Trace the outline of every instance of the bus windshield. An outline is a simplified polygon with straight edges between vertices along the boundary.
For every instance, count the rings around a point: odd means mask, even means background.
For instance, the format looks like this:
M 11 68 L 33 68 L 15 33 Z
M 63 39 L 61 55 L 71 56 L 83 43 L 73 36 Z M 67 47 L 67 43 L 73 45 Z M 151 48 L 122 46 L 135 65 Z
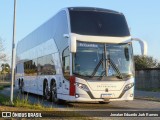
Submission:
M 99 77 L 99 78 L 104 77 L 116 77 L 120 79 L 122 79 L 128 76 L 133 75 L 134 68 L 133 65 L 132 50 L 132 46 L 130 43 L 116 44 L 104 44 L 94 43 L 78 42 L 77 45 L 77 51 L 73 56 L 73 73 L 74 75 L 78 75 L 84 77 L 88 77 L 92 78 Z

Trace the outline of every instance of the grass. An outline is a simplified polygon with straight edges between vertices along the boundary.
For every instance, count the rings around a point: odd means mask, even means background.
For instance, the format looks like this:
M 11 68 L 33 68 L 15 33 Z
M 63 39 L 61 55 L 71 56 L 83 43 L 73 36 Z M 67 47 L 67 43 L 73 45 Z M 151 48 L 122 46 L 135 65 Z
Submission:
M 34 104 L 28 101 L 28 93 L 27 96 L 22 98 L 19 95 L 16 99 L 15 97 L 13 101 L 14 104 L 11 104 L 10 99 L 10 97 L 5 96 L 7 95 L 0 94 L 0 102 L 1 108 L 0 106 L 0 111 L 4 111 L 8 110 L 13 111 L 33 111 L 31 110 L 36 111 L 34 110 L 39 111 L 58 111 L 54 113 L 56 117 L 57 116 L 60 116 L 58 117 L 64 116 L 68 116 L 71 120 L 73 116 L 73 120 L 75 116 L 77 118 L 75 119 L 90 120 L 94 118 L 87 117 L 84 115 L 82 115 L 78 113 L 73 111 L 74 112 L 58 112 L 59 110 L 52 107 L 53 106 L 49 107 L 46 107 L 42 105 L 39 101 L 36 103 L 34 103 Z M 7 87 L 7 85 L 1 85 L 0 88 L 0 90 L 3 90 L 4 87 Z
M 19 97 L 14 100 L 14 106 L 17 107 L 23 107 L 36 110 L 48 111 L 52 111 L 55 110 L 51 107 L 47 107 L 43 106 L 40 102 L 36 103 L 33 104 L 28 101 L 28 95 L 26 98 L 20 99 Z
M 2 90 L 6 87 L 10 87 L 10 85 L 0 85 L 0 90 Z
M 10 98 L 3 95 L 0 94 L 0 104 L 5 105 L 10 105 L 9 99 Z
M 6 87 L 10 87 L 10 82 L 0 82 L 0 90 L 2 90 Z
M 5 87 L 0 85 L 0 90 L 3 90 L 4 88 Z
M 54 109 L 50 107 L 49 109 L 49 107 L 45 107 L 43 106 L 39 103 L 37 103 L 33 104 L 28 101 L 28 97 L 21 99 L 18 97 L 15 99 L 13 101 L 14 104 L 12 105 L 10 102 L 10 98 L 5 96 L 5 95 L 0 94 L 0 104 L 4 105 L 5 106 L 19 107 L 24 108 L 37 110 L 48 111 L 53 111 Z
M 22 98 L 21 99 L 19 95 L 16 99 L 15 97 L 13 101 L 14 104 L 12 105 L 10 102 L 10 98 L 4 95 L 0 94 L 0 104 L 2 105 L 16 107 L 21 107 L 29 109 L 40 110 L 44 110 L 42 111 L 46 110 L 44 111 L 48 110 L 46 111 L 51 111 L 54 109 L 51 107 L 44 107 L 43 104 L 42 106 L 40 102 L 33 104 L 28 101 L 28 94 L 26 97 Z M 6 87 L 8 87 L 11 85 L 8 83 L 6 84 L 0 85 L 0 90 L 2 90 Z
M 0 107 L 0 111 L 4 111 L 8 110 L 13 111 L 36 111 L 34 110 L 39 111 L 55 111 L 54 114 L 54 115 L 58 117 L 58 118 L 62 116 L 65 118 L 65 116 L 70 118 L 74 117 L 72 118 L 76 117 L 76 119 L 89 120 L 89 119 L 91 120 L 91 118 L 89 117 L 87 117 L 78 113 L 73 111 L 74 112 L 70 112 L 64 111 L 65 112 L 61 111 L 58 111 L 60 110 L 51 107 L 47 107 L 43 106 L 40 102 L 33 104 L 28 101 L 28 97 L 20 99 L 18 96 L 15 100 L 14 98 L 14 102 L 13 106 L 10 102 L 10 101 L 9 97 L 7 97 L 4 95 L 0 94 L 0 105 L 3 105 Z

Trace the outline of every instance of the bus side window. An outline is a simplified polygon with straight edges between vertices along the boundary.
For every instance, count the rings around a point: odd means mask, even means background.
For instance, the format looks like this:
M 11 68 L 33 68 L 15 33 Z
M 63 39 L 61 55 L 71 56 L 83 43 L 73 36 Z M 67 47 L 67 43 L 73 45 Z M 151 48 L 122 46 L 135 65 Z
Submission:
M 56 73 L 55 65 L 52 55 L 51 54 L 46 56 L 45 55 L 46 61 L 46 62 L 44 66 L 45 68 L 45 72 L 46 70 L 45 74 L 48 75 L 55 75 Z
M 63 71 L 64 77 L 68 80 L 69 80 L 70 72 L 70 59 L 69 52 L 70 54 L 69 49 L 70 48 L 66 48 L 66 50 L 65 48 L 62 54 L 63 66 Z
M 44 75 L 44 73 L 43 69 L 44 65 L 45 57 L 39 57 L 37 61 L 37 69 L 38 75 Z

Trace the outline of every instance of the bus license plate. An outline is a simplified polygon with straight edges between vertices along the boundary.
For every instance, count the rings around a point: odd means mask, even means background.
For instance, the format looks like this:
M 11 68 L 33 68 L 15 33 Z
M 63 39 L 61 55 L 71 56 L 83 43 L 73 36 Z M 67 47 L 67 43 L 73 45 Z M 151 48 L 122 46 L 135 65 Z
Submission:
M 101 97 L 104 98 L 111 98 L 112 96 L 112 94 L 110 93 L 106 94 L 102 94 Z

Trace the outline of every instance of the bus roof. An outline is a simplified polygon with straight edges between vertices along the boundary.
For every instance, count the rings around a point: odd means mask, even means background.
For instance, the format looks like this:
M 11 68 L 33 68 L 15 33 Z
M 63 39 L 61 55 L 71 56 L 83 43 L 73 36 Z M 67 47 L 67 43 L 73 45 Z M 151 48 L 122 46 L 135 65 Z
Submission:
M 92 7 L 68 7 L 68 10 L 71 11 L 91 11 L 104 12 L 117 14 L 121 14 L 123 13 L 112 10 L 102 8 Z

